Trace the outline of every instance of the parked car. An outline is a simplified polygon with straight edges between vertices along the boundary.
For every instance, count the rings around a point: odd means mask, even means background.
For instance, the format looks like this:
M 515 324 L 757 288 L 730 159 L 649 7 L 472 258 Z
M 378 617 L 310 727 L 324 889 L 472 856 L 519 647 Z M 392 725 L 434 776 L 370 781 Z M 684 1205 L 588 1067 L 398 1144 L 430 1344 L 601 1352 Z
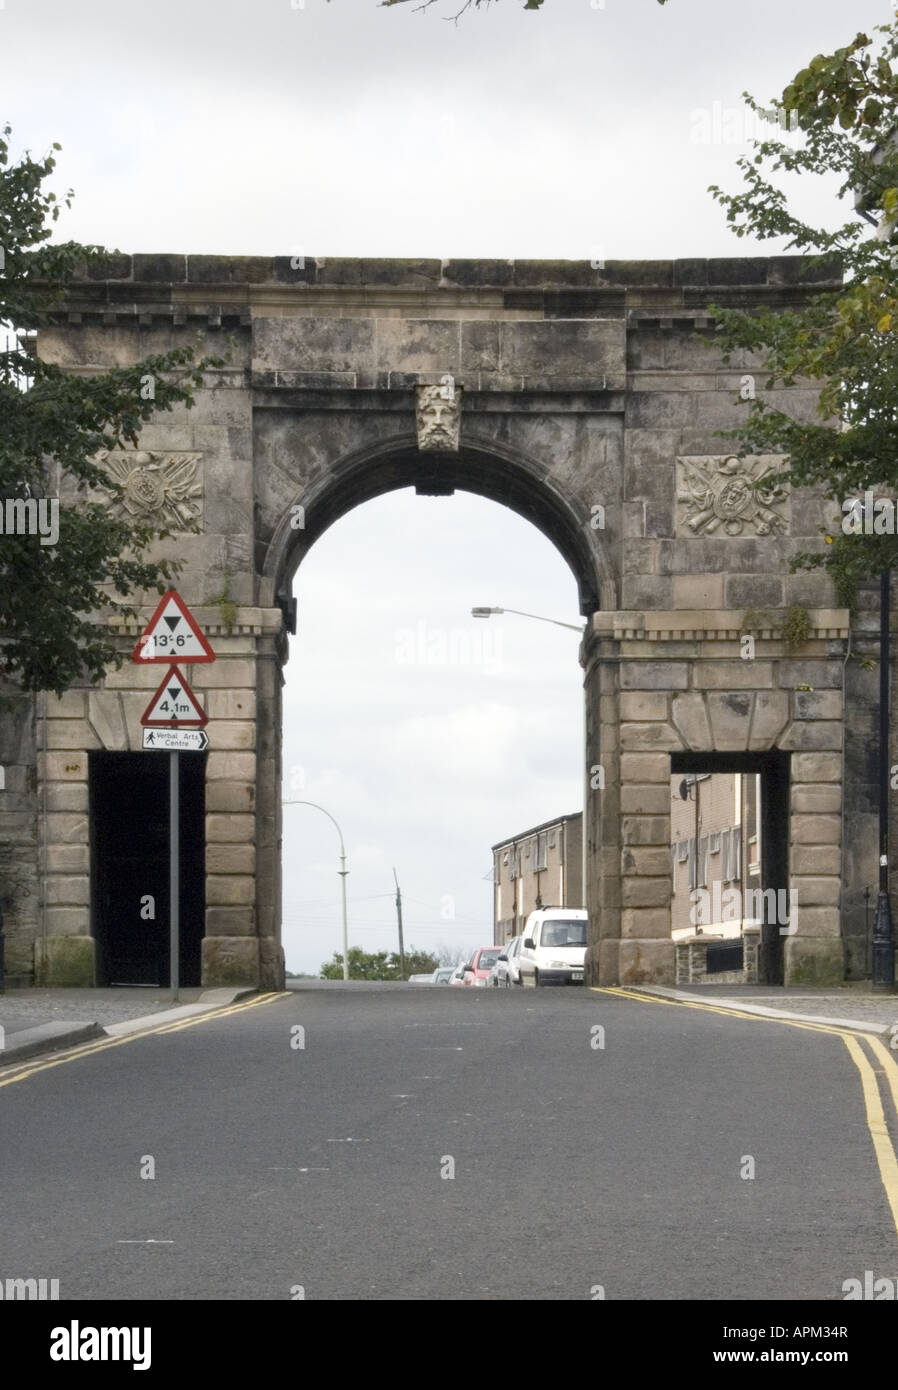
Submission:
M 488 987 L 505 988 L 510 988 L 521 984 L 518 966 L 518 958 L 523 938 L 518 935 L 506 943 L 491 970 L 488 979 Z
M 449 984 L 455 972 L 456 967 L 438 967 L 433 973 L 431 978 L 433 984 Z
M 563 908 L 543 908 L 530 913 L 525 925 L 518 963 L 521 984 L 526 987 L 537 987 L 550 984 L 583 984 L 584 978 L 588 915 L 585 909 Z
M 475 949 L 465 966 L 463 983 L 468 986 L 485 987 L 491 969 L 502 950 L 502 946 L 494 946 Z
M 464 974 L 466 967 L 466 962 L 460 962 L 454 969 L 449 982 L 450 986 L 462 986 L 464 983 Z
M 425 974 L 422 973 L 414 974 L 408 977 L 408 983 L 413 984 L 429 984 L 433 983 L 433 973 L 429 972 Z

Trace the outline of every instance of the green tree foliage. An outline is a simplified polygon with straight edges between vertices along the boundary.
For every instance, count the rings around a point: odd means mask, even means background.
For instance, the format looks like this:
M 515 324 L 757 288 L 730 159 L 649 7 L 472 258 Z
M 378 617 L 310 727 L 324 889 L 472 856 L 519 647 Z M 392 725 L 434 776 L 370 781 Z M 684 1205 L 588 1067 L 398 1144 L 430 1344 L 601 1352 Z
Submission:
M 430 953 L 412 948 L 405 953 L 405 971 L 401 972 L 398 952 L 367 953 L 356 947 L 350 947 L 348 952 L 349 974 L 350 979 L 370 980 L 407 980 L 411 974 L 431 973 L 440 965 L 439 960 Z M 335 952 L 332 961 L 323 964 L 321 968 L 321 979 L 343 979 L 343 954 Z
M 406 979 L 412 974 L 418 974 L 431 973 L 441 965 L 440 958 L 432 953 L 412 948 L 409 952 L 405 952 L 405 974 L 399 977 Z M 394 955 L 393 959 L 398 961 L 398 957 Z
M 171 562 L 146 560 L 147 547 L 170 532 L 114 518 L 101 502 L 89 500 L 88 490 L 100 486 L 121 495 L 93 460 L 98 450 L 137 444 L 141 426 L 158 411 L 189 405 L 207 367 L 223 365 L 223 357 L 198 357 L 191 346 L 151 356 L 131 366 L 92 375 L 76 375 L 34 358 L 23 335 L 51 324 L 75 272 L 109 254 L 100 247 L 50 242 L 61 201 L 43 187 L 56 166 L 52 153 L 37 161 L 28 154 L 10 163 L 9 125 L 0 132 L 0 350 L 0 405 L 0 509 L 9 498 L 52 499 L 63 475 L 78 489 L 76 505 L 60 506 L 58 542 L 43 545 L 35 534 L 0 534 L 0 675 L 26 689 L 61 692 L 79 678 L 97 679 L 121 660 L 101 613 L 112 601 L 120 614 L 134 615 L 141 591 L 163 591 L 179 567 Z M 61 202 L 68 208 L 73 197 L 70 191 Z
M 732 433 L 744 452 L 780 452 L 788 456 L 788 470 L 781 475 L 795 484 L 821 487 L 837 506 L 869 489 L 898 489 L 898 337 L 898 142 L 898 19 L 828 55 L 817 55 L 792 80 L 774 105 L 781 126 L 795 136 L 753 140 L 753 153 L 738 159 L 745 187 L 736 195 L 711 187 L 737 237 L 786 238 L 787 248 L 807 255 L 809 270 L 830 270 L 830 283 L 801 308 L 785 312 L 714 309 L 728 356 L 743 348 L 759 355 L 766 381 L 747 405 L 747 423 Z M 842 602 L 851 603 L 859 583 L 898 561 L 898 536 L 845 534 L 840 527 L 819 550 L 796 557 L 792 568 L 827 568 Z M 844 221 L 830 231 L 804 221 L 785 191 L 792 175 L 831 178 L 838 178 L 838 197 L 845 207 Z M 796 419 L 764 397 L 763 392 L 800 383 L 812 384 L 821 392 L 816 419 Z M 746 103 L 759 115 L 763 110 L 747 92 Z

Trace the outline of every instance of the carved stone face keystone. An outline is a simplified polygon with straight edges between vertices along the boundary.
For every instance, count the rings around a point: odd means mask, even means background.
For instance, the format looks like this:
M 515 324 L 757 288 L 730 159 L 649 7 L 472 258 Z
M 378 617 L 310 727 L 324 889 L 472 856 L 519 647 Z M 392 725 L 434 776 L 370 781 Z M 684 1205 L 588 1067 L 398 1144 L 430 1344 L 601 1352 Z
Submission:
M 446 386 L 416 386 L 416 414 L 418 450 L 432 452 L 458 452 L 460 440 L 461 408 L 462 387 L 455 384 L 450 392 Z

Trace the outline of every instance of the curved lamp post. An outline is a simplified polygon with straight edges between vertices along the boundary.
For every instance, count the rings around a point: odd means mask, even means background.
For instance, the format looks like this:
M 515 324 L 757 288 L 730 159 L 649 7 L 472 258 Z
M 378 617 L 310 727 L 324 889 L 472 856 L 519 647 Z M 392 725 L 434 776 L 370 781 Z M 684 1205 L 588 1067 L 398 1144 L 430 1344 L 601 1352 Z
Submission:
M 314 807 L 319 810 L 329 818 L 337 830 L 340 843 L 340 853 L 341 869 L 337 871 L 341 878 L 343 953 L 343 975 L 345 981 L 349 979 L 346 894 L 346 878 L 347 874 L 345 849 L 341 830 L 336 820 L 331 813 L 317 803 L 303 800 L 286 800 L 281 803 L 287 805 L 301 804 Z
M 581 633 L 585 632 L 585 624 L 574 624 L 512 609 L 497 607 L 475 607 L 471 609 L 472 617 L 487 618 L 494 614 L 498 615 L 509 613 L 555 624 Z
M 876 992 L 895 992 L 895 936 L 889 896 L 889 800 L 890 778 L 889 743 L 890 647 L 890 570 L 884 569 L 880 577 L 880 685 L 879 720 L 879 889 L 872 947 L 872 968 L 871 989 Z
M 517 610 L 500 607 L 472 607 L 471 612 L 472 617 L 483 618 L 508 613 L 554 624 L 581 633 L 581 638 L 587 628 L 585 623 L 575 624 L 549 618 Z M 586 907 L 587 891 L 587 831 L 586 822 L 589 793 L 589 763 L 587 757 L 584 779 L 584 803 L 581 829 L 582 851 L 582 878 L 581 889 L 582 905 Z M 586 751 L 587 726 L 586 701 L 584 694 L 583 718 L 584 756 Z
M 880 635 L 879 762 L 879 888 L 872 946 L 871 987 L 873 991 L 893 993 L 895 989 L 895 933 L 889 897 L 889 804 L 890 778 L 889 749 L 890 639 L 890 569 L 884 569 L 880 575 Z M 870 191 L 855 190 L 855 213 L 877 228 L 877 237 L 888 240 L 893 231 L 886 213 L 878 220 L 869 209 L 874 204 Z M 884 152 L 881 143 L 878 148 L 880 156 Z

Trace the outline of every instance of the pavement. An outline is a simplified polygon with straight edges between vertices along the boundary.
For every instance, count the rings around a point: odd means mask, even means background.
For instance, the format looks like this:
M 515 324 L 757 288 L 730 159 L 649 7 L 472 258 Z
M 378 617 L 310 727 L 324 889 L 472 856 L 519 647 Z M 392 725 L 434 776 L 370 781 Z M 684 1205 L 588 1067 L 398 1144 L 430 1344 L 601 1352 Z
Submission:
M 728 1008 L 762 1016 L 787 1018 L 824 1023 L 889 1037 L 898 1037 L 898 994 L 873 993 L 868 982 L 857 982 L 837 988 L 815 989 L 787 989 L 781 986 L 694 984 L 678 989 L 655 986 L 638 986 L 638 992 L 676 1000 L 711 1003 L 720 1008 Z
M 256 991 L 248 988 L 202 990 L 197 988 L 180 990 L 178 1003 L 173 1003 L 169 988 L 138 987 L 55 989 L 39 988 L 8 991 L 0 995 L 0 1068 L 46 1052 L 61 1050 L 95 1038 L 123 1035 L 157 1025 L 160 1021 L 171 1022 L 192 1017 L 227 1005 Z

